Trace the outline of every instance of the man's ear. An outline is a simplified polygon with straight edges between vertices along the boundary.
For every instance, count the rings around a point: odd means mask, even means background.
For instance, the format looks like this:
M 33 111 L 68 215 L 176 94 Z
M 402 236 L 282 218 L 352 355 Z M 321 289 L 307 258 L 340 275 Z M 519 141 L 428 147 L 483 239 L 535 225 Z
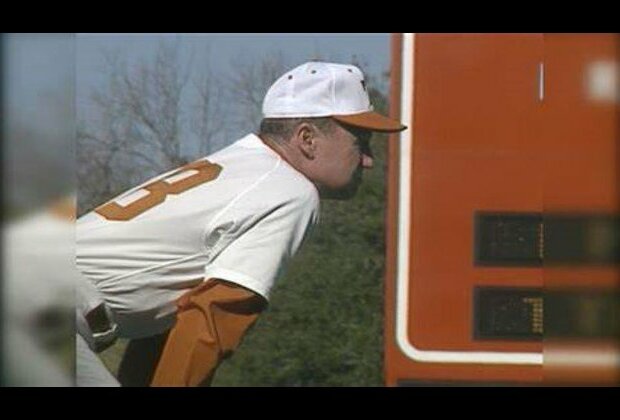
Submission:
M 312 160 L 316 157 L 317 139 L 317 131 L 315 127 L 307 123 L 299 124 L 295 130 L 295 137 L 297 146 L 304 156 L 310 160 Z

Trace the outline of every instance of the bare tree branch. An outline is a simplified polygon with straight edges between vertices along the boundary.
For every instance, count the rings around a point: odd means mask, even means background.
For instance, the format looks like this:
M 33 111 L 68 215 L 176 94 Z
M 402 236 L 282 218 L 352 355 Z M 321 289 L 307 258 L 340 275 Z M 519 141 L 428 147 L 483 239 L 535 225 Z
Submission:
M 156 174 L 184 164 L 193 159 L 184 155 L 184 147 L 191 147 L 203 156 L 212 152 L 214 142 L 227 129 L 226 118 L 230 103 L 234 103 L 241 113 L 236 123 L 245 130 L 257 130 L 262 114 L 262 101 L 267 89 L 275 79 L 285 71 L 287 65 L 281 52 L 273 52 L 257 59 L 247 56 L 238 56 L 232 62 L 232 71 L 224 79 L 213 73 L 210 52 L 208 47 L 197 61 L 194 50 L 182 57 L 179 42 L 162 41 L 152 58 L 131 63 L 117 51 L 105 51 L 103 55 L 107 80 L 106 84 L 92 93 L 90 100 L 96 116 L 82 122 L 78 134 L 78 154 L 81 210 L 92 208 L 128 188 Z
M 256 130 L 262 115 L 262 102 L 265 94 L 270 85 L 287 69 L 287 64 L 284 59 L 282 52 L 278 51 L 274 51 L 261 58 L 258 63 L 249 61 L 253 59 L 245 55 L 240 55 L 234 58 L 231 62 L 231 66 L 234 70 L 229 79 L 230 90 L 235 102 L 238 103 L 242 111 L 238 124 L 243 128 L 250 131 Z

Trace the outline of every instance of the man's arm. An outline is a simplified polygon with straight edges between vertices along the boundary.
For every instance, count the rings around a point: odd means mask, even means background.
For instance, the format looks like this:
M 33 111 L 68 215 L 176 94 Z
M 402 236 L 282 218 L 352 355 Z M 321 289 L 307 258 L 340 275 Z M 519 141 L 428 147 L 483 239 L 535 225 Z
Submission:
M 178 300 L 179 310 L 175 326 L 171 330 L 154 373 L 151 386 L 208 386 L 211 382 L 215 372 L 221 361 L 232 354 L 239 345 L 248 330 L 255 322 L 267 304 L 263 297 L 241 286 L 220 279 L 210 279 L 190 291 Z

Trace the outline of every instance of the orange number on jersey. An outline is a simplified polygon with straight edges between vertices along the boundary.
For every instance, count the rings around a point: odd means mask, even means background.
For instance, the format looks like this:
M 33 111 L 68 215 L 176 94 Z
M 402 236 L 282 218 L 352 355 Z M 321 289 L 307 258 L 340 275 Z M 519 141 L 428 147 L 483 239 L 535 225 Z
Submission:
M 211 181 L 219 176 L 222 169 L 220 165 L 204 160 L 200 160 L 181 167 L 168 177 L 171 177 L 188 170 L 195 170 L 197 173 L 173 183 L 169 183 L 164 180 L 159 180 L 141 188 L 150 192 L 145 196 L 126 206 L 122 206 L 115 202 L 108 203 L 97 208 L 95 212 L 109 220 L 120 221 L 127 221 L 132 219 L 159 204 L 165 201 L 167 194 L 178 194 L 202 184 Z

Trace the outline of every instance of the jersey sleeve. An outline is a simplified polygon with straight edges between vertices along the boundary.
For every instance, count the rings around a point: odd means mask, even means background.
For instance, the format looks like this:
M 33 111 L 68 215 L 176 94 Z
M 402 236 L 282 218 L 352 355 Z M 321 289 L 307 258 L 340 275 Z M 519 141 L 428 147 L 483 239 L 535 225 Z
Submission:
M 205 268 L 205 279 L 217 278 L 238 284 L 260 294 L 268 299 L 270 291 L 276 279 L 284 273 L 290 260 L 298 250 L 312 228 L 318 220 L 318 197 L 309 194 L 278 205 L 266 211 L 259 212 L 260 216 L 252 219 L 248 222 L 250 226 L 242 228 L 240 232 L 230 234 L 230 243 Z

